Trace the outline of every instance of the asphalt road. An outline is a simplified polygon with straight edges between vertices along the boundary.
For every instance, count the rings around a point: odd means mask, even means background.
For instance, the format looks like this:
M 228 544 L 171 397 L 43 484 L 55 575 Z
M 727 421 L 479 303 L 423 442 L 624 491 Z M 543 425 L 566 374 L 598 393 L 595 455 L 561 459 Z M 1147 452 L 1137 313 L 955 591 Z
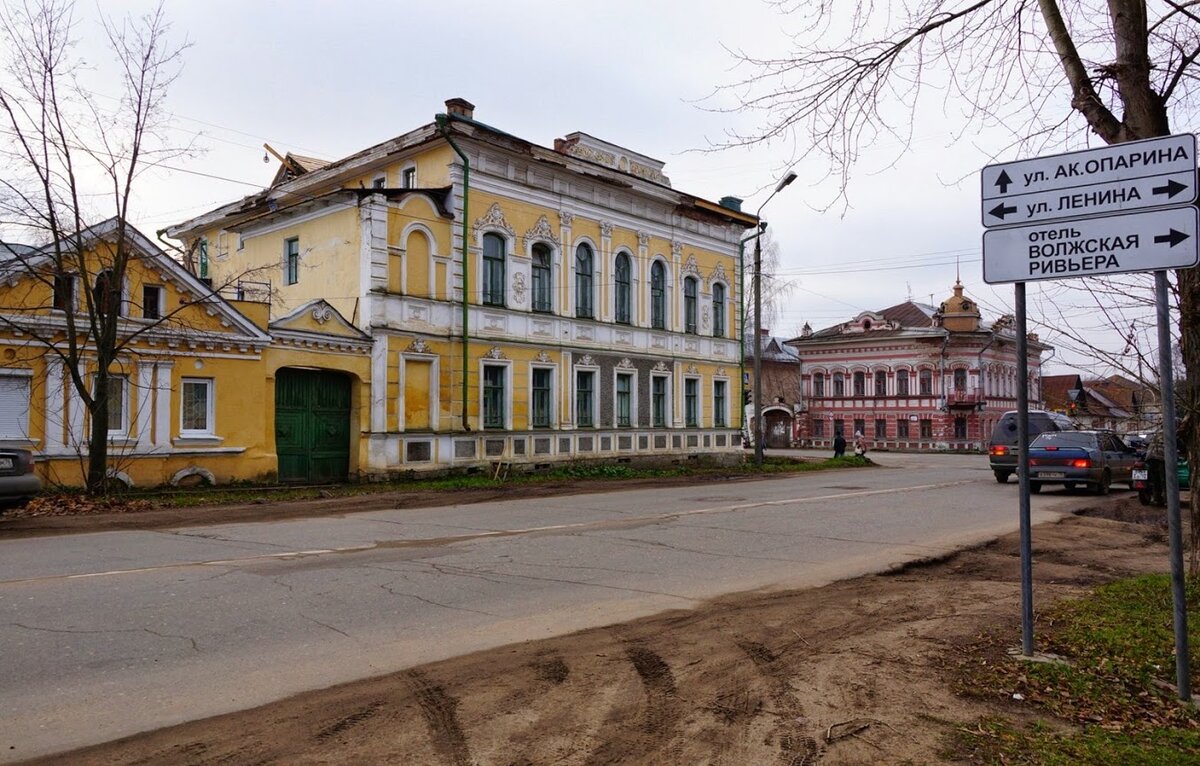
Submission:
M 813 473 L 781 479 L 435 508 L 369 512 L 340 517 L 143 532 L 118 532 L 4 541 L 0 552 L 0 761 L 14 761 L 264 703 L 300 692 L 522 640 L 541 638 L 695 604 L 718 595 L 755 589 L 820 585 L 985 541 L 1017 528 L 1017 486 L 996 484 L 982 456 L 874 455 L 884 468 Z M 1035 524 L 1088 500 L 1054 493 L 1033 497 Z

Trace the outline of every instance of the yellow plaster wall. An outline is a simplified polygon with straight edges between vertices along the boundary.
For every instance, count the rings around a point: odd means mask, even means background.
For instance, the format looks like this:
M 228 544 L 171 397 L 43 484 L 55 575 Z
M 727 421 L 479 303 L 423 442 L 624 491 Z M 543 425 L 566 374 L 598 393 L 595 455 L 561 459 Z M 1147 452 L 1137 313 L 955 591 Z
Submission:
M 236 250 L 236 235 L 230 233 L 229 256 L 222 261 L 215 255 L 212 243 L 218 231 L 208 232 L 210 242 L 209 269 L 215 285 L 233 283 L 239 278 L 251 281 L 269 282 L 274 292 L 273 317 L 284 316 L 309 301 L 322 297 L 348 318 L 352 318 L 360 288 L 360 250 L 361 232 L 358 208 L 350 207 L 286 226 L 264 234 L 243 236 L 243 250 Z M 284 242 L 293 237 L 299 238 L 300 262 L 298 283 L 286 285 Z

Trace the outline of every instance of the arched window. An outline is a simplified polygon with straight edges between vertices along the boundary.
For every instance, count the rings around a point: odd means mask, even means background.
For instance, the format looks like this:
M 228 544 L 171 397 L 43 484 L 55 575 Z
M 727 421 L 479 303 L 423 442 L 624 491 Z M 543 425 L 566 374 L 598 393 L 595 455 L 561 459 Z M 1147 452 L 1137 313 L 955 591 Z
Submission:
M 712 287 L 712 315 L 713 337 L 724 337 L 726 328 L 725 286 L 720 283 L 714 283 Z
M 929 369 L 923 369 L 919 371 L 919 395 L 926 396 L 932 395 L 933 390 L 932 383 L 932 371 Z
M 879 397 L 887 396 L 887 373 L 883 370 L 876 370 L 874 378 L 874 396 Z
M 968 370 L 961 368 L 956 368 L 953 372 L 953 385 L 956 392 L 965 392 L 967 389 Z
M 651 268 L 651 326 L 656 329 L 665 329 L 666 302 L 665 289 L 665 267 L 661 261 L 656 261 Z
M 536 312 L 550 312 L 552 308 L 551 297 L 552 281 L 551 262 L 552 256 L 550 248 L 544 244 L 538 243 L 532 246 L 532 310 Z
M 684 320 L 685 332 L 693 334 L 697 333 L 698 295 L 697 281 L 694 277 L 689 277 L 684 279 Z
M 482 303 L 489 305 L 505 306 L 505 240 L 499 235 L 492 233 L 483 235 Z
M 845 381 L 843 373 L 839 372 L 833 373 L 833 396 L 838 397 L 845 397 Z
M 857 397 L 864 397 L 866 388 L 865 383 L 865 373 L 861 371 L 857 371 L 853 373 L 853 395 Z
M 575 269 L 576 301 L 576 317 L 594 318 L 593 287 L 594 278 L 593 271 L 593 250 L 587 243 L 582 243 L 576 248 Z
M 630 258 L 627 253 L 622 252 L 617 255 L 615 265 L 615 322 L 629 324 L 631 320 L 631 267 Z
M 119 282 L 116 280 L 112 270 L 104 270 L 97 275 L 93 292 L 93 301 L 96 308 L 103 316 L 121 316 L 121 290 Z
M 909 381 L 909 370 L 899 370 L 896 374 L 896 392 L 898 396 L 907 396 L 910 394 Z
M 825 377 L 823 373 L 818 372 L 813 374 L 812 379 L 812 396 L 815 398 L 821 398 L 825 396 Z

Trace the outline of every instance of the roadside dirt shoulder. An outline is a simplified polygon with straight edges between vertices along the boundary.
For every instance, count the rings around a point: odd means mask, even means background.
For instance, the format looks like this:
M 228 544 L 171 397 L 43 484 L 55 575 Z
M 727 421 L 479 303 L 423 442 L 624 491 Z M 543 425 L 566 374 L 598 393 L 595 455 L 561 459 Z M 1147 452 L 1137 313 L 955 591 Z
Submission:
M 295 697 L 260 708 L 165 729 L 34 763 L 255 764 L 368 763 L 532 766 L 536 764 L 882 764 L 943 762 L 944 735 L 955 727 L 996 711 L 1021 716 L 1020 704 L 998 690 L 994 697 L 965 699 L 952 692 L 951 668 L 992 630 L 1007 631 L 1019 643 L 1019 564 L 1016 534 L 939 562 L 804 591 L 741 594 L 703 606 L 553 639 L 519 644 Z M 1167 568 L 1166 548 L 1161 527 L 1079 515 L 1034 529 L 1037 609 L 1118 577 Z M 1103 500 L 1110 518 L 1136 499 Z
M 177 508 L 158 507 L 130 512 L 53 515 L 28 517 L 0 516 L 0 540 L 55 535 L 111 531 L 150 530 L 219 524 L 273 521 L 326 516 L 334 517 L 358 512 L 410 508 L 429 508 L 519 499 L 526 499 L 621 491 L 640 488 L 698 485 L 786 478 L 786 474 L 758 476 L 703 474 L 699 475 L 616 480 L 577 480 L 528 484 L 505 484 L 479 489 L 400 490 L 299 500 L 256 500 L 253 492 L 247 492 L 247 502 Z

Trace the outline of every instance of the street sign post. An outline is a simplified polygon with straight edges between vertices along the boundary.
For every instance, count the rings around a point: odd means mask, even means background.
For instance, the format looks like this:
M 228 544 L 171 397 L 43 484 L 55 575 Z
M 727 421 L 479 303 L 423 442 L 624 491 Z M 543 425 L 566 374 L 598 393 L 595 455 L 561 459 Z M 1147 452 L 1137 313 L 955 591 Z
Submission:
M 1084 151 L 986 166 L 981 173 L 981 216 L 985 228 L 1186 204 L 1197 200 L 1196 165 L 1196 139 L 1192 133 L 1113 145 Z
M 981 173 L 981 216 L 986 230 L 983 241 L 984 281 L 991 284 L 1014 282 L 1018 365 L 1019 510 L 1021 559 L 1022 654 L 1034 654 L 1030 493 L 1028 451 L 1028 370 L 1025 297 L 1027 281 L 1154 271 L 1159 357 L 1159 370 L 1165 466 L 1175 466 L 1176 438 L 1167 269 L 1195 267 L 1199 260 L 1200 210 L 1193 204 L 1197 198 L 1196 137 L 1192 134 L 1182 134 L 985 167 Z M 1189 646 L 1183 570 L 1179 490 L 1173 470 L 1166 470 L 1167 508 L 1175 636 L 1177 686 L 1180 699 L 1191 701 Z
M 1025 225 L 987 231 L 984 235 L 984 282 L 995 284 L 1149 271 L 1196 266 L 1200 258 L 1197 208 L 1190 206 L 1103 216 L 1090 219 Z

